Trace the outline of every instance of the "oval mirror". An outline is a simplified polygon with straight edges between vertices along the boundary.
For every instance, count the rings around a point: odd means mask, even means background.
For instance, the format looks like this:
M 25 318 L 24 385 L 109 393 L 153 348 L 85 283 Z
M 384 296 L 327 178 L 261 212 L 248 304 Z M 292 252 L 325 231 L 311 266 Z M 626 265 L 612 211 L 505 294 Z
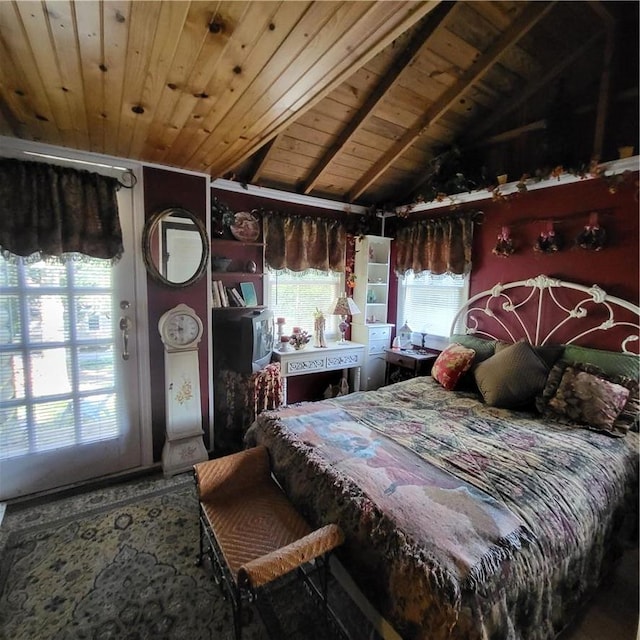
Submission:
M 185 287 L 198 281 L 205 274 L 209 253 L 209 240 L 204 225 L 194 214 L 184 208 L 172 207 L 155 213 L 146 223 L 143 232 L 143 257 L 148 272 L 153 279 L 167 286 L 175 288 Z

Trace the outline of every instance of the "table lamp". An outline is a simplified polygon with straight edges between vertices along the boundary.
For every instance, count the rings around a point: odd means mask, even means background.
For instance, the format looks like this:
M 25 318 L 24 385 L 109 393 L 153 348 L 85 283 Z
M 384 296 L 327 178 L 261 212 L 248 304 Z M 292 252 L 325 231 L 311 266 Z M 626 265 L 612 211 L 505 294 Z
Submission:
M 341 333 L 341 338 L 337 341 L 339 345 L 348 342 L 345 338 L 345 333 L 349 326 L 347 316 L 361 313 L 352 298 L 348 297 L 344 294 L 339 296 L 332 308 L 331 314 L 341 316 L 341 321 L 339 325 L 339 329 Z

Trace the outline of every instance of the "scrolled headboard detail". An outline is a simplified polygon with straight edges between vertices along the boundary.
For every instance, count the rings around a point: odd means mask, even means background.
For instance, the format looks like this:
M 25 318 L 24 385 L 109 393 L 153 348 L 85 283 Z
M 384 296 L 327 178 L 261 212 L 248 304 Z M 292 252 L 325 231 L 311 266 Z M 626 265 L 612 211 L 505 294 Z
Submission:
M 465 332 L 488 338 L 515 342 L 523 338 L 534 345 L 580 343 L 590 347 L 589 341 L 604 332 L 612 332 L 621 352 L 639 354 L 640 315 L 640 307 L 625 300 L 608 294 L 597 285 L 586 286 L 543 275 L 537 277 L 503 284 L 499 283 L 492 288 L 472 296 L 458 312 L 452 324 L 452 334 L 462 323 Z

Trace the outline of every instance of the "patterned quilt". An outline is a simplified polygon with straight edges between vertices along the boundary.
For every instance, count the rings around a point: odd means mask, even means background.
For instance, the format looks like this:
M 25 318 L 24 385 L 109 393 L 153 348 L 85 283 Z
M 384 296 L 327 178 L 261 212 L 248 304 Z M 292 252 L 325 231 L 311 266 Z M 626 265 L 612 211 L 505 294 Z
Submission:
M 292 500 L 314 525 L 338 521 L 348 537 L 340 558 L 369 599 L 406 640 L 551 639 L 563 629 L 619 553 L 621 533 L 637 519 L 638 433 L 617 439 L 576 427 L 546 422 L 537 415 L 488 407 L 472 394 L 446 391 L 429 377 L 420 377 L 380 389 L 261 414 L 246 436 L 248 444 L 264 443 L 270 450 L 274 472 Z

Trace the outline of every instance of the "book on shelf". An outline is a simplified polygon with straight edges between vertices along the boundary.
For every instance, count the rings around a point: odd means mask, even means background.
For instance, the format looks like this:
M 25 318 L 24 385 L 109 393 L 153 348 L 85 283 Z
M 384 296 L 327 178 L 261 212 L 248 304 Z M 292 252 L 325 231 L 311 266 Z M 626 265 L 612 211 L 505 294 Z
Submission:
M 222 302 L 220 297 L 220 293 L 217 285 L 217 281 L 213 280 L 212 283 L 212 304 L 214 308 L 218 308 L 222 307 Z
M 230 286 L 227 290 L 230 305 L 239 307 L 243 307 L 247 306 L 244 300 L 236 288 Z
M 253 282 L 241 282 L 240 285 L 241 292 L 247 307 L 253 307 L 258 306 L 257 296 Z
M 229 301 L 227 295 L 226 290 L 221 280 L 214 281 L 214 285 L 217 289 L 218 293 L 218 297 L 220 298 L 220 307 L 229 307 Z

